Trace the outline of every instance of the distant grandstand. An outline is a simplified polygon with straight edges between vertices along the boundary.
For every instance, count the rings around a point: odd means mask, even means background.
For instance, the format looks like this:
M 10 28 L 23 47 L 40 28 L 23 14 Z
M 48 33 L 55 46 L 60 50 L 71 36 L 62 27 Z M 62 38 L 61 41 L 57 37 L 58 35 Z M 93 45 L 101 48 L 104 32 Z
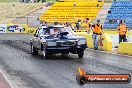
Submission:
M 112 4 L 108 12 L 108 16 L 107 14 L 106 18 L 103 23 L 104 29 L 116 29 L 120 20 L 124 20 L 129 29 L 132 29 L 132 0 L 56 0 L 59 2 L 56 2 L 44 13 L 40 16 L 40 20 L 42 21 L 53 22 L 63 22 L 61 23 L 69 22 L 74 23 L 79 19 L 83 21 L 86 18 L 90 18 L 91 22 L 92 20 L 96 20 L 97 15 L 99 11 L 103 5 L 103 4 L 108 2 L 112 3 Z M 101 21 L 101 18 L 100 19 Z
M 117 28 L 118 24 L 119 19 L 120 20 L 124 20 L 126 24 L 128 27 L 128 28 L 132 29 L 132 0 L 114 0 L 111 7 L 108 15 L 107 16 L 106 20 L 104 24 L 104 28 L 109 29 L 113 29 Z
M 69 22 L 73 23 L 77 21 L 78 19 L 83 20 L 88 17 L 89 18 L 91 19 L 89 20 L 93 20 L 96 16 L 98 12 L 102 6 L 104 2 L 101 0 L 102 1 L 98 0 L 100 1 L 96 0 L 58 0 L 60 1 L 64 1 L 62 2 L 56 2 L 47 10 L 48 11 L 44 13 L 40 16 L 40 20 L 42 21 L 53 22 L 57 21 L 58 22 Z

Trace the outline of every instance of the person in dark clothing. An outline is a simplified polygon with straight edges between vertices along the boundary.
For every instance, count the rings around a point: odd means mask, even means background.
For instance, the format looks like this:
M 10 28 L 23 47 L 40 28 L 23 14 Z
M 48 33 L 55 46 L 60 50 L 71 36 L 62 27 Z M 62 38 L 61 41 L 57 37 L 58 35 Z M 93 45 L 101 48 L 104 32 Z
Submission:
M 76 25 L 77 30 L 81 29 L 80 28 L 81 22 L 81 20 L 79 20 L 75 23 Z
M 42 0 L 42 3 L 46 2 L 46 0 Z
M 39 1 L 41 0 L 37 0 L 37 3 L 41 2 Z
M 59 23 L 58 22 L 54 22 L 54 25 L 58 25 Z

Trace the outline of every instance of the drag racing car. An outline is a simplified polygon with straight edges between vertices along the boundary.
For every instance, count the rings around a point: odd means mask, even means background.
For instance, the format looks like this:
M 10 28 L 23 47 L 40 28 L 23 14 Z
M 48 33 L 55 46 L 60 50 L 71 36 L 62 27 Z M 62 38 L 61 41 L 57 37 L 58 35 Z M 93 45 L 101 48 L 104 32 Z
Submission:
M 60 25 L 55 25 L 51 26 L 43 26 L 38 29 L 34 35 L 35 36 L 31 39 L 30 43 L 31 47 L 31 51 L 32 55 L 38 55 L 38 51 L 41 51 L 43 54 L 44 58 L 47 58 L 49 55 L 61 53 L 62 54 L 67 54 L 71 53 L 74 54 L 78 54 L 78 57 L 81 58 L 83 57 L 84 53 L 84 51 L 87 47 L 87 43 L 85 38 L 80 36 L 77 36 L 74 32 L 73 30 L 68 27 L 67 27 Z

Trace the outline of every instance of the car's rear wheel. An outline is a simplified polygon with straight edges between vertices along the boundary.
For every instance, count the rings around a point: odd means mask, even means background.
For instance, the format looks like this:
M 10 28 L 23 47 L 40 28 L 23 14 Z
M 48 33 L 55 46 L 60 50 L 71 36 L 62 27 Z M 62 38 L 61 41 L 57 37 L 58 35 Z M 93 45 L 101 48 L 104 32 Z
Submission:
M 36 47 L 34 47 L 31 43 L 31 54 L 34 55 L 38 55 L 38 49 L 37 51 Z
M 79 58 L 83 58 L 84 54 L 84 51 L 78 51 L 78 56 Z

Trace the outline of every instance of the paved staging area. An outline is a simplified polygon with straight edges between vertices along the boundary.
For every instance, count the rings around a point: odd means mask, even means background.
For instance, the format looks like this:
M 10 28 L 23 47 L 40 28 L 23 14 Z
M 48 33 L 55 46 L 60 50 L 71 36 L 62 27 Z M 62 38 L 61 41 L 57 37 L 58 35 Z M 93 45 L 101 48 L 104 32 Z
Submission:
M 97 74 L 101 74 L 106 73 L 104 74 L 116 73 L 120 74 L 123 73 L 132 75 L 132 57 L 121 56 L 119 55 L 115 55 L 107 53 L 103 53 L 96 51 L 87 49 L 85 52 L 84 58 L 78 60 L 78 56 L 72 54 L 63 56 L 61 55 L 56 55 L 52 56 L 51 55 L 49 59 L 44 59 L 42 55 L 36 56 L 32 56 L 30 53 L 30 48 L 29 41 L 32 36 L 33 35 L 19 34 L 21 35 L 7 34 L 0 34 L 0 66 L 10 82 L 14 87 L 15 88 L 132 88 L 132 83 L 128 84 L 87 84 L 81 87 L 76 82 L 75 75 L 78 67 L 80 66 L 84 67 L 87 71 L 89 73 Z

